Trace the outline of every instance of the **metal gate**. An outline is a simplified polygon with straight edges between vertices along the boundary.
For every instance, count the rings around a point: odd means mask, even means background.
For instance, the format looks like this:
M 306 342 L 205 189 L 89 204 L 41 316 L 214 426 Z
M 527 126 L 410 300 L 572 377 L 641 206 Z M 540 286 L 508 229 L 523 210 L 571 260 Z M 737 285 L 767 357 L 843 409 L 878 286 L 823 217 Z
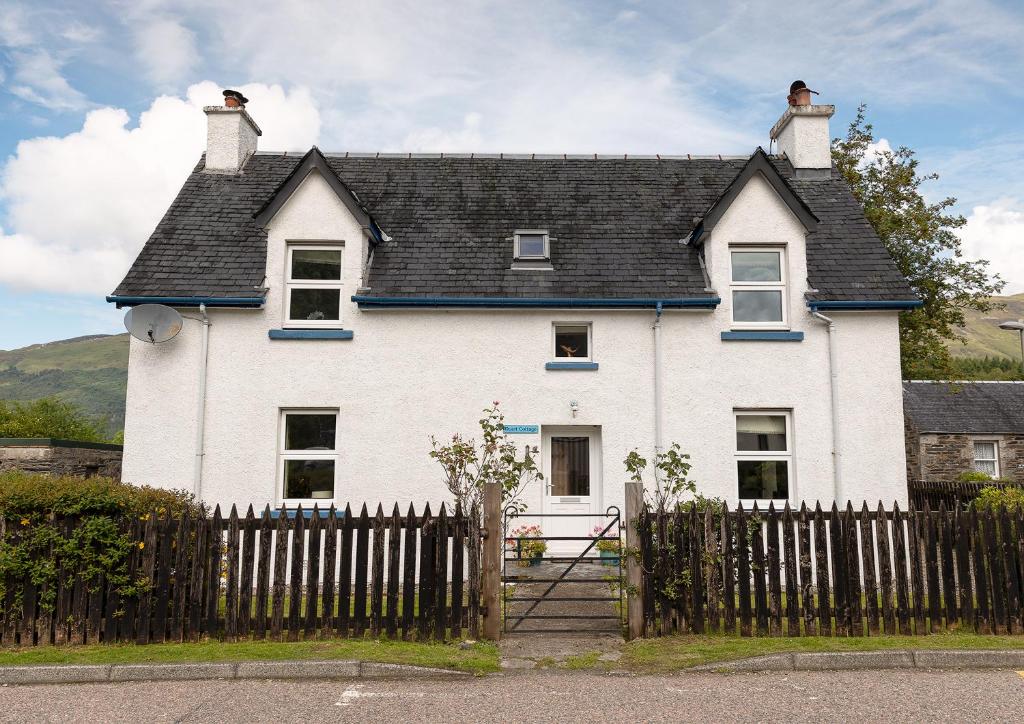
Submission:
M 584 513 L 521 513 L 511 506 L 503 512 L 502 619 L 504 633 L 622 633 L 625 619 L 624 587 L 622 561 L 624 546 L 621 514 L 619 508 L 611 505 L 604 514 Z M 588 536 L 560 536 L 534 535 L 521 539 L 510 537 L 511 526 L 517 521 L 538 519 L 541 523 L 550 518 L 577 518 L 600 519 L 600 531 Z M 521 540 L 588 542 L 582 552 L 574 556 L 547 556 L 539 559 L 524 556 Z M 615 541 L 618 545 L 618 556 L 596 557 L 596 544 L 603 540 Z

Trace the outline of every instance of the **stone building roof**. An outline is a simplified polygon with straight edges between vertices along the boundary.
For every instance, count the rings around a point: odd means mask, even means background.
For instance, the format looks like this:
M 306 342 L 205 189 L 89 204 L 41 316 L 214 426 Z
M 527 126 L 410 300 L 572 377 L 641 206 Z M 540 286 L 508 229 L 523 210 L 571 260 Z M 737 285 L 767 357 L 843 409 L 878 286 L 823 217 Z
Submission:
M 903 385 L 904 411 L 919 432 L 928 433 L 994 434 L 999 433 L 1024 433 L 1024 382 L 959 382 L 905 381 Z

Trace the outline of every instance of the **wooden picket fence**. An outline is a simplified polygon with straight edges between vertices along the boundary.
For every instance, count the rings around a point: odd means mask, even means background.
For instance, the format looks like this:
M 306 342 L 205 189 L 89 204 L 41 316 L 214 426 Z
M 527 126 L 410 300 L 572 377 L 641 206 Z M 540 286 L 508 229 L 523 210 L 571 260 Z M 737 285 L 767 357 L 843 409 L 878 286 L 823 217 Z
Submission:
M 937 510 L 940 504 L 945 504 L 948 511 L 958 507 L 966 509 L 979 495 L 984 488 L 992 487 L 1000 489 L 1013 488 L 1024 488 L 1024 483 L 1009 481 L 934 481 L 908 480 L 908 492 L 910 503 L 919 509 L 923 509 L 926 504 L 930 506 L 932 510 Z
M 959 629 L 989 634 L 1024 633 L 1024 512 L 931 509 L 900 511 L 898 504 L 887 512 L 881 504 L 869 511 L 866 501 L 858 512 L 849 503 L 844 511 L 801 508 L 727 511 L 723 514 L 640 510 L 637 519 L 642 577 L 642 632 L 648 636 L 676 633 L 738 633 L 743 636 L 854 636 L 890 634 L 912 635 Z
M 380 505 L 372 517 L 364 503 L 357 517 L 350 509 L 272 512 L 269 507 L 257 518 L 251 507 L 241 518 L 234 507 L 225 520 L 218 506 L 211 518 L 198 519 L 151 515 L 144 520 L 122 521 L 136 545 L 128 566 L 131 577 L 149 582 L 138 595 L 122 598 L 111 582 L 60 569 L 53 606 L 41 606 L 42 593 L 30 579 L 9 586 L 0 621 L 0 644 L 17 646 L 111 642 L 153 643 L 210 640 L 288 640 L 366 636 L 431 640 L 480 635 L 480 530 L 477 512 L 432 515 L 428 504 L 419 516 L 412 507 L 402 516 L 397 505 L 388 517 Z M 78 522 L 58 521 L 58 525 L 71 526 Z

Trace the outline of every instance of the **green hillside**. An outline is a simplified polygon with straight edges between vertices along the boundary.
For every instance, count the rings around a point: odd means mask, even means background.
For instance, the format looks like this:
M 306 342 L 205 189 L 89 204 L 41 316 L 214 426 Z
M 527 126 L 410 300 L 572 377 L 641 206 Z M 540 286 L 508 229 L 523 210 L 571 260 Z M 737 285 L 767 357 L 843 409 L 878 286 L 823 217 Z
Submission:
M 997 326 L 1001 321 L 1024 319 L 1024 294 L 995 298 L 1006 306 L 985 314 L 974 312 L 967 312 L 967 324 L 963 332 L 967 340 L 966 346 L 955 342 L 950 345 L 951 353 L 956 357 L 1007 357 L 1019 362 L 1021 353 L 1019 334 L 1001 329 Z
M 24 401 L 53 396 L 73 403 L 90 416 L 108 418 L 107 431 L 111 435 L 123 428 L 128 356 L 128 334 L 80 337 L 7 351 L 0 351 L 0 399 Z

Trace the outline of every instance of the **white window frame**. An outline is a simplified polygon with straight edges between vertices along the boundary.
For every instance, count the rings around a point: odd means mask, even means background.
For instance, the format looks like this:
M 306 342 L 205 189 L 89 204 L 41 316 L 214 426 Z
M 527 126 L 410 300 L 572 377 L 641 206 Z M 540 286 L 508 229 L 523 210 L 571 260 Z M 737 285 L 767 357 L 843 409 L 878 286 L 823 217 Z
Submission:
M 594 357 L 593 340 L 593 330 L 591 322 L 569 321 L 558 321 L 552 323 L 551 344 L 551 361 L 556 362 L 592 362 Z M 587 343 L 588 355 L 584 357 L 566 357 L 558 356 L 557 341 L 557 333 L 559 327 L 585 327 L 587 331 Z
M 972 462 L 972 466 L 975 471 L 982 472 L 986 472 L 978 469 L 977 464 L 979 461 L 990 462 L 994 463 L 994 472 L 992 475 L 993 478 L 1000 478 L 1000 464 L 999 459 L 1000 453 L 998 440 L 990 439 L 971 439 Z M 994 458 L 980 458 L 976 456 L 974 445 L 979 444 L 991 444 L 993 447 Z
M 731 245 L 728 247 L 731 321 L 732 329 L 789 329 L 789 317 L 787 288 L 788 282 L 787 257 L 785 245 Z M 781 298 L 781 309 L 782 317 L 781 321 L 761 322 L 741 321 L 735 320 L 735 310 L 734 295 L 735 291 L 779 291 Z M 732 256 L 733 252 L 773 252 L 779 254 L 780 281 L 776 282 L 750 281 L 735 281 L 733 275 L 733 263 Z
M 333 242 L 321 243 L 299 242 L 287 243 L 285 258 L 285 279 L 284 312 L 283 326 L 287 328 L 341 328 L 343 312 L 342 291 L 344 271 L 344 242 Z M 294 320 L 290 319 L 291 293 L 293 289 L 337 289 L 339 296 L 339 318 L 335 320 Z M 292 268 L 293 252 L 307 250 L 330 251 L 339 251 L 339 280 L 297 280 L 292 278 Z
M 758 499 L 738 498 L 745 504 L 752 504 L 756 502 L 759 506 L 766 506 L 771 503 L 788 502 L 795 500 L 795 479 L 792 411 L 785 409 L 771 409 L 744 408 L 733 410 L 733 422 L 732 435 L 734 455 L 733 465 L 737 496 L 739 497 L 739 475 L 738 462 L 744 460 L 766 461 L 771 460 L 787 461 L 787 479 L 788 483 L 787 498 Z M 785 417 L 786 441 L 786 451 L 742 451 L 738 449 L 738 417 L 748 415 L 771 416 L 781 416 Z
M 514 233 L 514 261 L 550 261 L 550 236 L 547 230 L 518 229 Z M 520 251 L 520 237 L 523 235 L 541 235 L 543 238 L 543 246 L 544 252 L 542 256 L 532 255 L 523 255 Z
M 282 504 L 289 508 L 294 508 L 301 504 L 305 508 L 311 509 L 314 504 L 325 510 L 338 501 L 339 453 L 338 447 L 339 415 L 339 408 L 281 408 L 279 412 L 278 461 L 277 467 L 278 475 L 276 486 L 278 505 Z M 332 498 L 285 498 L 285 466 L 287 460 L 334 460 L 334 493 Z M 286 450 L 286 424 L 288 415 L 302 415 L 300 414 L 335 415 L 335 435 L 334 448 L 330 450 Z

